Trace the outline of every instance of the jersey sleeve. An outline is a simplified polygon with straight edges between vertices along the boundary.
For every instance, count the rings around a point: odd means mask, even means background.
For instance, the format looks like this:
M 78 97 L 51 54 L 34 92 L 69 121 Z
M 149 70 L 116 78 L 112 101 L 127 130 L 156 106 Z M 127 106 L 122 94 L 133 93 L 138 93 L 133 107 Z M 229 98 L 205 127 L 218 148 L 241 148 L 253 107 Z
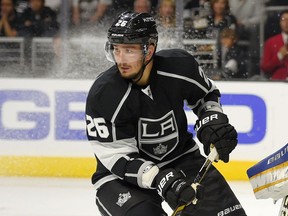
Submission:
M 95 154 L 100 161 L 108 170 L 119 178 L 123 180 L 143 188 L 151 188 L 151 185 L 147 185 L 144 181 L 143 174 L 147 167 L 155 166 L 153 162 L 145 160 L 139 156 L 139 151 L 137 147 L 137 142 L 135 136 L 135 126 L 133 120 L 133 116 L 127 106 L 127 99 L 129 96 L 132 86 L 130 83 L 126 88 L 121 88 L 116 90 L 109 86 L 101 87 L 92 87 L 88 95 L 86 105 L 86 122 L 87 136 L 94 150 Z
M 202 68 L 194 58 L 194 57 L 187 53 L 186 61 L 186 70 L 184 70 L 185 81 L 182 89 L 184 99 L 186 100 L 188 105 L 198 117 L 204 112 L 208 109 L 213 108 L 211 109 L 217 108 L 215 109 L 222 112 L 220 101 L 220 92 L 213 80 L 209 79 L 206 75 L 204 70 Z
M 214 81 L 208 78 L 203 70 L 199 65 L 195 75 L 195 80 L 199 85 L 199 87 L 197 91 L 195 91 L 199 93 L 197 95 L 193 94 L 192 95 L 190 91 L 188 94 L 187 99 L 188 106 L 190 106 L 193 111 L 198 117 L 202 115 L 205 112 L 209 110 L 219 111 L 222 112 L 222 110 L 220 100 L 221 95 L 219 90 L 215 84 Z
M 181 95 L 182 99 L 186 101 L 188 105 L 198 117 L 206 108 L 211 107 L 215 108 L 220 111 L 222 110 L 219 99 L 220 97 L 220 93 L 214 82 L 206 76 L 205 71 L 200 67 L 198 63 L 192 55 L 186 51 L 181 49 L 173 49 L 169 50 L 163 50 L 158 52 L 157 55 L 158 64 L 157 65 L 157 73 L 164 76 L 169 77 L 175 81 L 171 81 L 170 85 L 173 85 L 180 89 L 179 96 Z

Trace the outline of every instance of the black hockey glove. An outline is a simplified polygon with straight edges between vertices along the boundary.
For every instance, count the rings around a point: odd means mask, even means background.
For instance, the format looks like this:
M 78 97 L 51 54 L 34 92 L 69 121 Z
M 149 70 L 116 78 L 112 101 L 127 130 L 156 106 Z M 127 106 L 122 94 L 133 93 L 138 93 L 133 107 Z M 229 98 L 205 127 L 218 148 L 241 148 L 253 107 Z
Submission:
M 228 119 L 226 115 L 222 113 L 213 111 L 208 111 L 202 115 L 196 122 L 195 129 L 197 132 L 197 136 L 200 142 L 203 143 L 205 154 L 208 155 L 210 151 L 210 145 L 213 144 L 216 148 L 219 155 L 219 159 L 227 163 L 229 160 L 229 155 L 236 146 L 238 141 L 237 138 L 237 133 L 234 127 L 228 123 Z
M 198 184 L 195 188 L 196 188 L 196 190 L 189 184 L 184 180 L 185 176 L 184 175 L 180 170 L 170 169 L 166 169 L 159 173 L 156 177 L 156 182 L 157 190 L 160 196 L 162 196 L 172 209 L 176 209 L 177 206 L 187 204 L 191 202 L 196 198 L 198 199 L 202 199 L 204 195 L 204 187 Z

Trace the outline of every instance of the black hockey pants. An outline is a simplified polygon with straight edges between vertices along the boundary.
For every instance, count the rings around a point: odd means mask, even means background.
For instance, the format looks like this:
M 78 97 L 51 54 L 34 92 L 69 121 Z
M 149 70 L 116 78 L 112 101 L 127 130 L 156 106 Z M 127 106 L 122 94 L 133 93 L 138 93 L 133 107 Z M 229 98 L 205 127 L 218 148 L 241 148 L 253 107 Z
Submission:
M 163 216 L 167 215 L 161 207 L 162 200 L 155 190 L 142 189 L 136 186 L 127 183 L 117 179 L 106 183 L 99 188 L 96 195 L 96 203 L 101 214 L 105 216 Z M 202 183 L 205 189 L 205 194 L 203 199 L 198 201 L 197 205 L 190 205 L 186 207 L 182 215 L 185 216 L 191 215 L 192 216 L 246 216 L 245 212 L 238 200 L 221 174 L 212 166 L 203 180 Z M 198 150 L 196 152 L 190 153 L 182 157 L 167 165 L 163 168 L 179 168 L 183 170 L 186 175 L 188 180 L 192 182 L 205 160 Z

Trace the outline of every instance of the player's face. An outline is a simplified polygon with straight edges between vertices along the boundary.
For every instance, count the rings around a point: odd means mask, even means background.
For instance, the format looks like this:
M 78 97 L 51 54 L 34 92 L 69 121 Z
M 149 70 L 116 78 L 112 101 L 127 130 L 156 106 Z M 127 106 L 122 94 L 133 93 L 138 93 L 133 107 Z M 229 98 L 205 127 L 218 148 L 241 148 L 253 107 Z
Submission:
M 139 73 L 143 64 L 143 60 L 144 56 L 143 51 L 141 45 L 137 44 L 114 44 L 113 47 L 113 54 L 119 70 L 122 77 L 128 79 L 136 79 L 139 75 Z

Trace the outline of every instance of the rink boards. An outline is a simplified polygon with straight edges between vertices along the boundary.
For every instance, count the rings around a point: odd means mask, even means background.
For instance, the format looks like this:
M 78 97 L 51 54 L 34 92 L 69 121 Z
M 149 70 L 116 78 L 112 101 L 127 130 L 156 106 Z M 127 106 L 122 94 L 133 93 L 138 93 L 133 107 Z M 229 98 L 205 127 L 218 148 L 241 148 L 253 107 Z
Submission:
M 0 79 L 0 175 L 58 176 L 81 177 L 89 177 L 95 168 L 94 152 L 86 139 L 84 114 L 86 95 L 94 80 L 10 79 Z M 284 82 L 240 82 L 215 82 L 222 93 L 221 102 L 223 106 L 224 112 L 228 114 L 230 121 L 238 131 L 239 145 L 231 155 L 231 163 L 225 164 L 220 162 L 216 165 L 229 180 L 247 180 L 246 170 L 250 167 L 287 143 L 287 132 L 288 113 L 284 111 L 288 106 L 288 84 Z M 189 129 L 193 134 L 193 125 L 197 117 L 185 106 L 187 116 L 189 120 Z

